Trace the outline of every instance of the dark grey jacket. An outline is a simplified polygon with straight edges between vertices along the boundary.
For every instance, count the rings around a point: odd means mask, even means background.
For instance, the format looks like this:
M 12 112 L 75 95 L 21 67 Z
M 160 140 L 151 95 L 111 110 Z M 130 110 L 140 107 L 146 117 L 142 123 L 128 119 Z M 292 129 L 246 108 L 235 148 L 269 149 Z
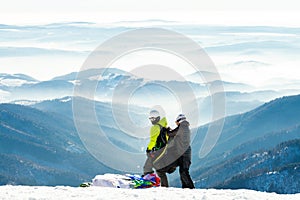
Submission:
M 190 125 L 188 121 L 182 121 L 177 128 L 172 131 L 171 131 L 167 134 L 171 137 L 175 137 L 173 139 L 174 144 L 171 144 L 175 146 L 174 150 L 176 150 L 176 155 L 179 156 L 183 155 L 189 147 L 190 146 L 190 142 L 191 132 L 189 127 Z
M 155 169 L 161 169 L 167 167 L 173 163 L 177 161 L 177 159 L 183 155 L 189 149 L 190 145 L 190 141 L 191 133 L 189 127 L 189 122 L 187 121 L 182 121 L 179 126 L 175 129 L 171 131 L 168 132 L 169 138 L 168 142 L 165 148 L 161 149 L 158 157 L 154 159 L 154 162 L 153 162 Z

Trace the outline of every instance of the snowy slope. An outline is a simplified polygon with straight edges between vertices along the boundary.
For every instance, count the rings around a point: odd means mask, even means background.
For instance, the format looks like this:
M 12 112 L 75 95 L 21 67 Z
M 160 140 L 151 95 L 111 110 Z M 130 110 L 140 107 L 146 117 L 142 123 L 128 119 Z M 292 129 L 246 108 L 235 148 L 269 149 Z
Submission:
M 211 189 L 207 190 L 203 189 L 194 189 L 196 190 L 173 188 L 161 188 L 139 189 L 127 189 L 113 188 L 99 187 L 79 188 L 62 186 L 52 187 L 45 187 L 37 186 L 33 187 L 27 186 L 0 186 L 0 199 L 6 200 L 7 199 L 45 199 L 43 200 L 52 199 L 99 199 L 103 200 L 120 199 L 148 199 L 146 200 L 155 199 L 181 199 L 214 200 L 258 200 L 256 199 L 265 200 L 297 200 L 300 198 L 300 194 L 290 195 L 281 195 L 274 193 L 268 193 L 249 190 L 219 190 Z

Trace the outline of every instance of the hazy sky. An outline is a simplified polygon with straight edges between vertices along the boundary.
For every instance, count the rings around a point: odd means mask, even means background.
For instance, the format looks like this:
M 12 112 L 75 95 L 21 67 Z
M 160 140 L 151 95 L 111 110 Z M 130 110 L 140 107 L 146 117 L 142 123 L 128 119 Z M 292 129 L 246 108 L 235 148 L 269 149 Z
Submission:
M 77 21 L 94 22 L 104 26 L 108 23 L 145 20 L 165 20 L 181 22 L 184 24 L 188 23 L 206 25 L 207 24 L 212 25 L 269 26 L 285 26 L 300 27 L 300 11 L 299 3 L 295 0 L 225 0 L 175 0 L 153 0 L 149 1 L 133 0 L 88 0 L 84 1 L 68 0 L 53 0 L 49 1 L 33 0 L 12 0 L 6 1 L 2 0 L 0 8 L 0 24 L 16 24 L 20 25 L 33 24 L 45 24 L 59 22 L 72 22 Z M 0 58 L 0 72 L 13 73 L 25 73 L 33 76 L 39 79 L 45 80 L 55 76 L 65 74 L 72 71 L 77 71 L 86 58 L 82 57 L 35 57 L 22 57 L 18 58 L 4 57 Z M 36 38 L 26 41 L 11 41 L 1 37 L 0 47 L 38 47 L 45 45 L 49 48 L 59 48 L 65 44 L 55 43 L 44 43 L 46 44 L 34 43 Z M 95 43 L 92 49 L 101 44 Z
M 299 3 L 295 0 L 247 0 L 190 0 L 153 0 L 149 1 L 133 0 L 88 0 L 84 1 L 66 0 L 53 0 L 49 1 L 31 0 L 11 0 L 2 2 L 0 8 L 0 23 L 8 24 L 16 24 L 45 23 L 61 21 L 91 21 L 100 23 L 105 22 L 133 20 L 158 19 L 172 20 L 188 22 L 196 22 L 204 24 L 230 24 L 239 25 L 247 23 L 251 25 L 278 25 L 295 26 L 299 25 Z

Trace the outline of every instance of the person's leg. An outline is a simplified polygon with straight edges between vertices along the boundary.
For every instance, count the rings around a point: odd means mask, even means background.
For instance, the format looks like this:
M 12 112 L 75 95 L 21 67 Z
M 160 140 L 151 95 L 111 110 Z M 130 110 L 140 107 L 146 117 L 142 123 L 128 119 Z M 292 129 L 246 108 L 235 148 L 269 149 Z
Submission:
M 143 170 L 143 175 L 154 173 L 153 168 L 153 159 L 149 156 L 148 155 L 144 165 Z
M 164 172 L 157 171 L 157 175 L 160 177 L 161 181 L 161 186 L 164 187 L 169 187 L 168 183 L 168 179 L 166 173 Z
M 182 188 L 188 188 L 192 189 L 195 188 L 192 180 L 189 173 L 189 170 L 184 168 L 180 168 L 179 170 L 180 174 L 180 178 L 182 183 Z
M 195 188 L 189 172 L 189 170 L 191 163 L 191 149 L 189 148 L 179 159 L 179 169 L 180 177 L 182 185 L 182 188 L 188 188 L 192 189 Z

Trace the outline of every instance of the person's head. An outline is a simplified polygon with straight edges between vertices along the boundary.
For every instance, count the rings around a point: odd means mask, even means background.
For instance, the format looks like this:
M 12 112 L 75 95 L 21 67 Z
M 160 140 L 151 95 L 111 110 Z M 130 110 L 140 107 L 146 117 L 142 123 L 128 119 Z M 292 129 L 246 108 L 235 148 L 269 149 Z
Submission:
M 183 121 L 186 120 L 186 116 L 183 114 L 179 114 L 176 119 L 175 123 L 178 125 Z
M 149 118 L 151 122 L 153 125 L 157 124 L 160 120 L 160 113 L 156 110 L 151 110 L 149 116 Z

